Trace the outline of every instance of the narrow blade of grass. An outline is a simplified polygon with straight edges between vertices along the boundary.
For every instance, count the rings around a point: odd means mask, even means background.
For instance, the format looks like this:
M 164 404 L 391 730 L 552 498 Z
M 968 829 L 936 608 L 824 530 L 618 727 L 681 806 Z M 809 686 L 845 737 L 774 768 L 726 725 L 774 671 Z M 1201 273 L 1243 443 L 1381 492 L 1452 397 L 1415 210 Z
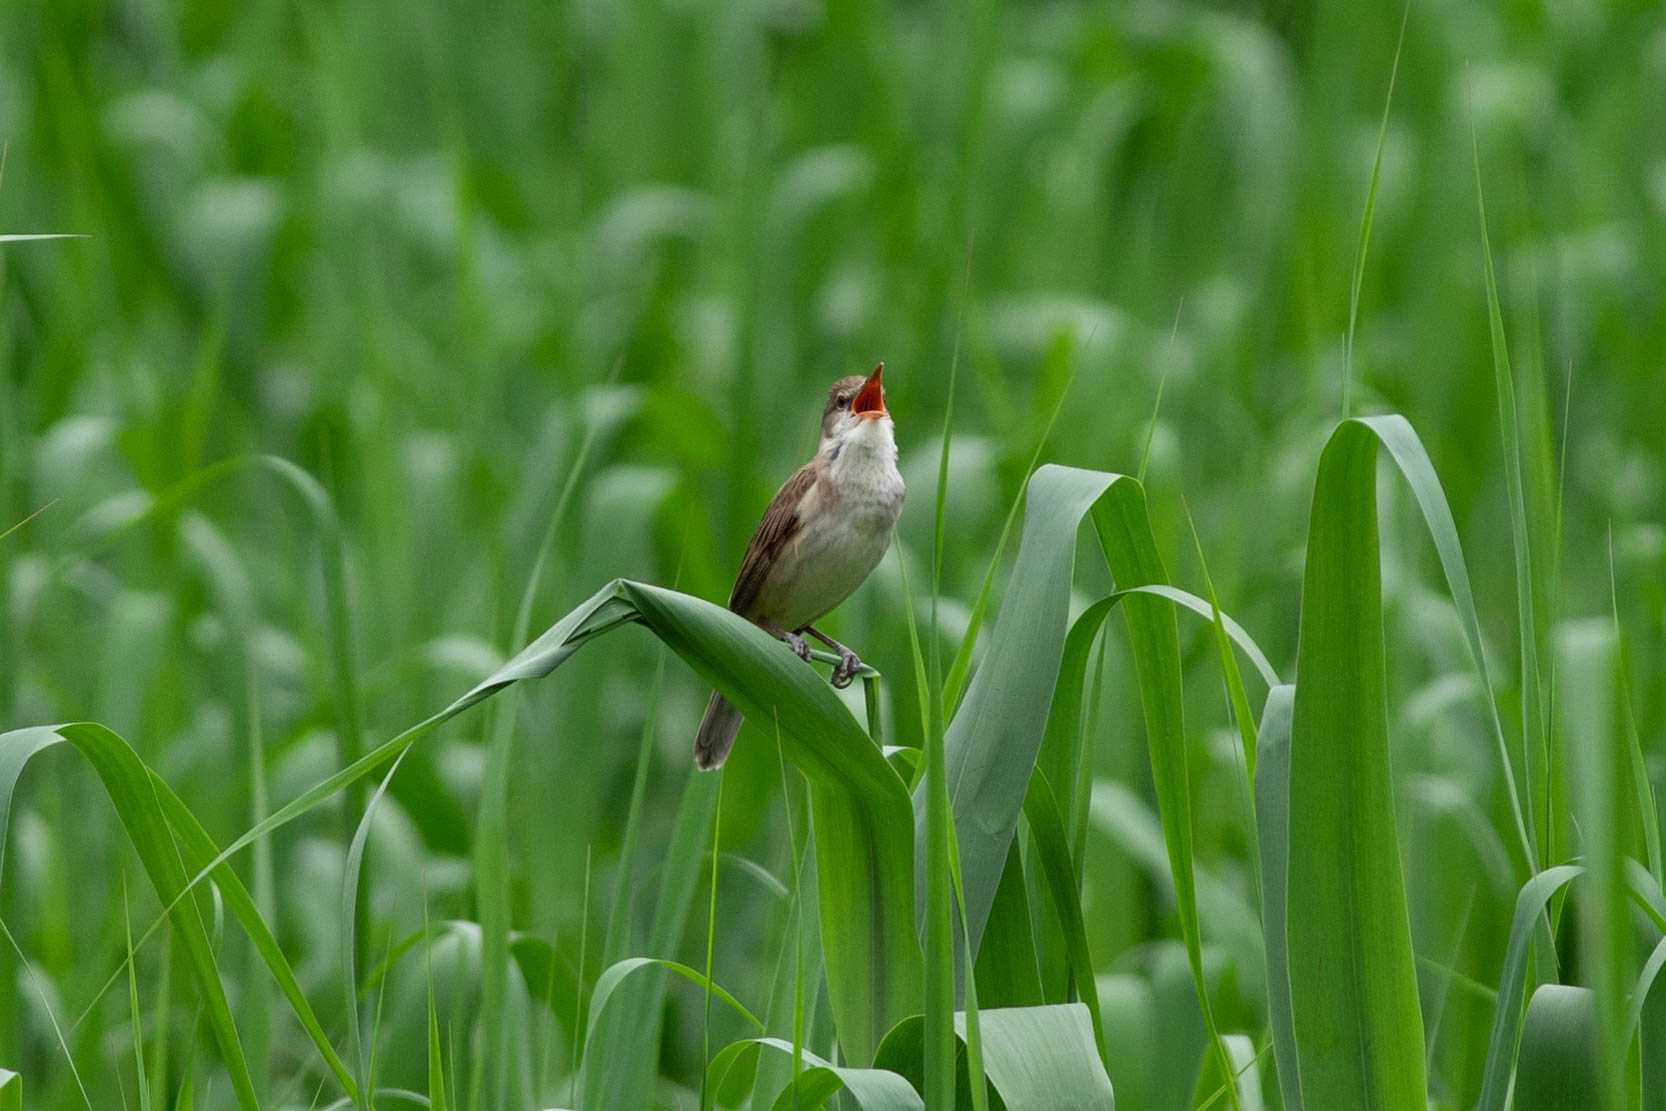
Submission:
M 1477 142 L 1472 125 L 1471 140 L 1490 337 L 1515 567 L 1520 668 L 1523 774 L 1528 797 L 1527 828 L 1530 835 L 1539 827 L 1548 839 L 1556 825 L 1550 809 L 1549 779 L 1548 714 L 1539 662 L 1545 630 L 1535 607 L 1534 568 L 1522 468 L 1522 453 L 1513 377 L 1489 237 Z M 1538 852 L 1532 859 L 1533 867 L 1558 855 L 1555 845 L 1535 837 Z M 1546 793 L 1540 801 L 1533 789 L 1535 768 L 1540 770 Z M 1534 802 L 1540 803 L 1535 817 Z
M 405 757 L 403 751 L 393 762 L 368 802 L 360 819 L 344 863 L 340 905 L 341 958 L 349 1040 L 356 1068 L 360 1107 L 366 1111 L 371 1107 L 370 1094 L 374 1089 L 371 1073 L 370 1055 L 361 1037 L 357 980 L 357 906 L 360 894 L 360 872 L 375 812 Z
M 132 1033 L 137 1097 L 140 1111 L 150 1111 L 151 1097 L 145 1066 L 143 1027 L 140 1010 L 137 983 L 136 967 L 133 957 L 132 933 L 125 871 L 122 878 L 124 936 L 127 958 L 130 1029 Z
M 1524 884 L 1517 898 L 1500 978 L 1495 1012 L 1483 1074 L 1483 1085 L 1477 1111 L 1503 1111 L 1514 1072 L 1526 995 L 1529 946 L 1534 928 L 1552 897 L 1585 871 L 1581 866 L 1563 865 L 1544 870 Z
M 1374 153 L 1366 199 L 1361 221 L 1350 287 L 1349 314 L 1345 343 L 1341 406 L 1343 419 L 1351 416 L 1351 389 L 1353 373 L 1353 354 L 1359 304 L 1363 283 L 1367 255 L 1373 222 L 1388 123 L 1410 9 L 1409 0 L 1404 8 Z
M 1278 1090 L 1287 1111 L 1301 1111 L 1301 1057 L 1296 1051 L 1296 1030 L 1289 997 L 1289 940 L 1286 925 L 1289 872 L 1289 728 L 1296 703 L 1295 686 L 1273 686 L 1261 707 L 1261 727 L 1258 731 L 1259 758 L 1254 775 L 1256 849 L 1261 859 L 1261 937 L 1266 948 L 1266 1007 L 1273 1034 L 1273 1065 L 1278 1073 Z
M 1091 1022 L 1097 1056 L 1109 1068 L 1109 1050 L 1102 1024 L 1095 971 L 1088 945 L 1085 925 L 1075 878 L 1076 874 L 1059 809 L 1049 786 L 1043 778 L 1035 776 L 1027 790 L 1024 808 L 1034 842 L 1034 858 L 1038 859 L 1064 933 L 1073 983 L 1078 996 L 1085 1005 Z

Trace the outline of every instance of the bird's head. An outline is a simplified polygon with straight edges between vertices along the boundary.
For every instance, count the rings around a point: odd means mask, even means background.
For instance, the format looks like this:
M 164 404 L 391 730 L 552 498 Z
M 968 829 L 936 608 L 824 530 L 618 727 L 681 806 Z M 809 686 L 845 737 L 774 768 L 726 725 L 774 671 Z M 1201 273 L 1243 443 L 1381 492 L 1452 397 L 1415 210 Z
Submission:
M 883 425 L 889 430 L 890 417 L 886 409 L 882 379 L 884 364 L 880 362 L 868 376 L 853 375 L 838 379 L 830 387 L 823 416 L 822 429 L 822 443 L 841 441 L 872 426 Z

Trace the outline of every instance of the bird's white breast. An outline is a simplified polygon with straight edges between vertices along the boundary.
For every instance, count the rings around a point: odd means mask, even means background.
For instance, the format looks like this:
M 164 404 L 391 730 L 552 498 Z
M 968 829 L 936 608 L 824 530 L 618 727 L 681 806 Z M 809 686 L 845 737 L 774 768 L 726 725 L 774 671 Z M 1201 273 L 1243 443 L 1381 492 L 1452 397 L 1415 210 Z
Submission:
M 905 486 L 896 465 L 896 451 L 890 420 L 868 420 L 822 452 L 823 469 L 798 508 L 799 528 L 785 547 L 761 591 L 760 617 L 794 631 L 821 618 L 855 591 L 884 556 L 901 509 Z

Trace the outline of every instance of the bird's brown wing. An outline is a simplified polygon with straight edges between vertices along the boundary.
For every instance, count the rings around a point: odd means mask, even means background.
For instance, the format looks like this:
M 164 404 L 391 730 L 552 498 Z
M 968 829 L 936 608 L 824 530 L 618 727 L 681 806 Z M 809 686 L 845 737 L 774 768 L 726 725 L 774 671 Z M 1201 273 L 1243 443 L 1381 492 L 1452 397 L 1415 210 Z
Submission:
M 797 532 L 801 524 L 798 512 L 801 501 L 817 480 L 813 461 L 798 469 L 779 489 L 770 503 L 747 548 L 728 604 L 732 611 L 749 617 L 765 581 L 781 549 Z

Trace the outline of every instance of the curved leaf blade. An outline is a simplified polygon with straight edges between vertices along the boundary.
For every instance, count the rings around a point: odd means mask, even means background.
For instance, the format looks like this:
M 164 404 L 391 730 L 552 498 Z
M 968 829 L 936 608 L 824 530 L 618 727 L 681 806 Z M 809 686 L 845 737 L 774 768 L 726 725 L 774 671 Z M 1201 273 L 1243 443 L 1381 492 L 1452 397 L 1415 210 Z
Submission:
M 1394 820 L 1389 757 L 1376 488 L 1377 439 L 1365 424 L 1347 420 L 1333 433 L 1321 457 L 1311 516 L 1303 589 L 1290 753 L 1286 931 L 1288 951 L 1303 956 L 1289 965 L 1292 1011 L 1303 1103 L 1311 1107 L 1412 1108 L 1426 1102 L 1423 1032 L 1407 905 Z

